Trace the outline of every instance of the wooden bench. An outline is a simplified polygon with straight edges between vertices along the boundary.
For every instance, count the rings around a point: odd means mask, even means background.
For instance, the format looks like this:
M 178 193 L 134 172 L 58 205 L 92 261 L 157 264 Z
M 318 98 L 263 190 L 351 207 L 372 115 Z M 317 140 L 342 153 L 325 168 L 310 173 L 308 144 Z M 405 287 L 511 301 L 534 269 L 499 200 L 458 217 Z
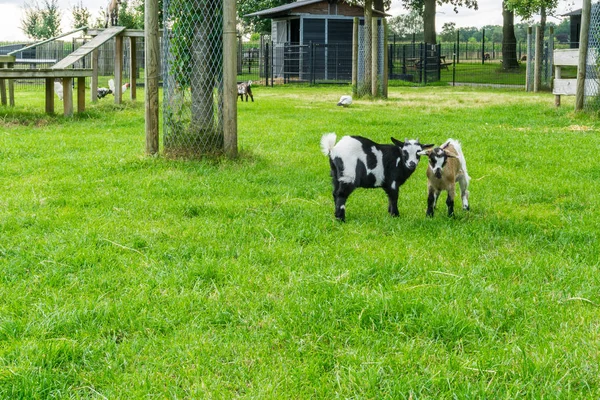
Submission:
M 63 88 L 64 115 L 69 116 L 73 115 L 73 79 L 77 79 L 77 111 L 82 113 L 85 109 L 85 77 L 92 77 L 92 69 L 26 69 L 0 68 L 0 93 L 2 100 L 2 104 L 6 105 L 5 79 L 9 79 L 9 97 L 10 105 L 14 107 L 14 88 L 13 79 L 45 79 L 45 111 L 50 114 L 54 113 L 54 83 L 55 79 L 61 79 Z

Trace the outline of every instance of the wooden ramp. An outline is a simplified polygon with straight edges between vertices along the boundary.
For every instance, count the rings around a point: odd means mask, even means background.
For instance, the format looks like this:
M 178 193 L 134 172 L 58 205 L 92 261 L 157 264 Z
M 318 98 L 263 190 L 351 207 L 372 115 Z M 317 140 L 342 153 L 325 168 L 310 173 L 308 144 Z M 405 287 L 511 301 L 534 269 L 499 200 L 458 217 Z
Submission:
M 64 69 L 68 67 L 102 45 L 107 41 L 125 30 L 125 27 L 117 26 L 113 26 L 104 30 L 97 36 L 57 63 L 50 68 L 55 69 Z

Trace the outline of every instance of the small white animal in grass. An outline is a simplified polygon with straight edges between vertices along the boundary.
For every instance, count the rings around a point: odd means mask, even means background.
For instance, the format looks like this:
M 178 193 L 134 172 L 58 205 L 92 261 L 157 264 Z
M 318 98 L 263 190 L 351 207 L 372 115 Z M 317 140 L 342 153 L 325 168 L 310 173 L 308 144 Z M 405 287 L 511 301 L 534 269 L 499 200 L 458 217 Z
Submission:
M 352 104 L 352 97 L 348 95 L 342 95 L 337 105 L 340 106 L 346 107 Z
M 114 93 L 115 91 L 115 84 L 113 79 L 110 79 L 108 82 L 109 89 Z M 131 86 L 130 83 L 124 83 L 121 88 L 121 92 L 122 94 L 126 92 L 127 89 Z
M 54 84 L 54 91 L 55 93 L 62 102 L 63 99 L 63 87 L 61 82 L 59 81 L 55 81 Z

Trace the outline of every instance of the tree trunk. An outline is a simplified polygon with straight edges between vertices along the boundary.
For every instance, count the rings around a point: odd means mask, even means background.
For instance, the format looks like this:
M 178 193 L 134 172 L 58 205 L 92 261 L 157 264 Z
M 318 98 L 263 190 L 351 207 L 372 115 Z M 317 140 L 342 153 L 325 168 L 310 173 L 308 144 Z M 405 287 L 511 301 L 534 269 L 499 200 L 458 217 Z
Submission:
M 358 90 L 359 97 L 370 93 L 372 76 L 372 10 L 372 6 L 373 0 L 365 0 L 365 6 L 364 13 L 365 17 L 364 34 L 363 36 L 364 40 L 364 74 L 362 82 L 359 83 L 359 92 Z
M 536 38 L 535 47 L 536 45 L 535 51 L 534 92 L 540 91 L 541 87 L 542 63 L 543 50 L 544 36 L 545 27 L 546 23 L 546 8 L 543 6 L 541 6 L 540 11 L 540 29 L 537 31 L 538 35 Z
M 195 28 L 195 37 L 192 46 L 192 64 L 190 80 L 191 90 L 191 108 L 192 128 L 200 137 L 204 134 L 212 133 L 214 112 L 213 109 L 213 91 L 215 78 L 209 57 L 211 56 L 212 52 L 209 41 L 208 24 L 197 24 Z
M 502 66 L 503 70 L 507 70 L 519 68 L 517 57 L 517 44 L 514 29 L 514 13 L 512 10 L 508 10 L 503 1 L 503 29 L 502 52 Z
M 436 0 L 424 0 L 423 20 L 424 24 L 424 39 L 425 43 L 432 44 L 436 44 L 435 18 L 436 10 Z

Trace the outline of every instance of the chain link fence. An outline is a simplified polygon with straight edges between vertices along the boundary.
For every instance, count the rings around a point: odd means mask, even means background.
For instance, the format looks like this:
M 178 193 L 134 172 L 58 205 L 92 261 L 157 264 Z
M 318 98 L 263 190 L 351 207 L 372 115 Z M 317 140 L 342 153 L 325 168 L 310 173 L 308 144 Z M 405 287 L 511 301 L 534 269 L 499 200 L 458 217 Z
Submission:
M 600 111 L 600 2 L 592 3 L 591 11 L 588 44 L 588 50 L 586 64 L 586 77 L 584 91 L 584 110 L 591 111 Z
M 223 119 L 223 44 L 222 40 L 223 28 L 223 12 L 221 0 L 164 0 L 163 59 L 163 85 L 164 95 L 163 112 L 164 130 L 163 141 L 165 153 L 176 156 L 190 156 L 208 153 L 218 153 L 223 150 L 224 142 Z

